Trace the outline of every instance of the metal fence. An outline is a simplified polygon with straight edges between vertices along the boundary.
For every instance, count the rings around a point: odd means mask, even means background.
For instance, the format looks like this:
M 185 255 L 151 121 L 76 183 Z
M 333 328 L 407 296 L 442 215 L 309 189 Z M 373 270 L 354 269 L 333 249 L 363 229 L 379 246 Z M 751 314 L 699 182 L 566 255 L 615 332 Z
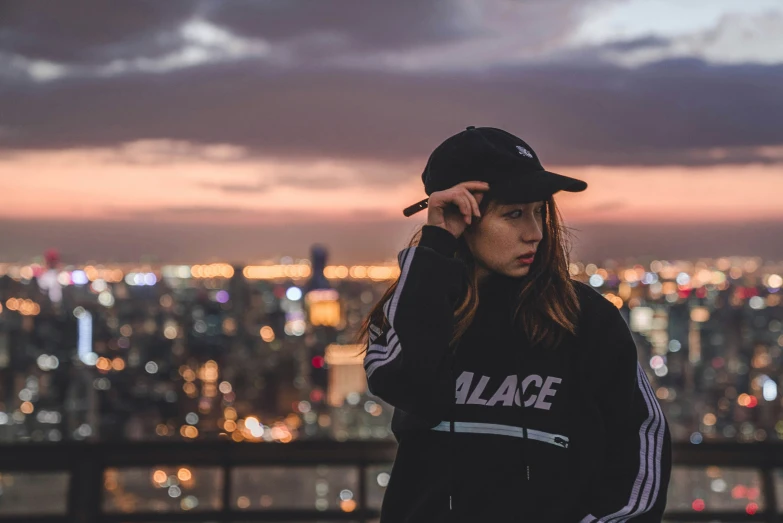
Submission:
M 396 443 L 375 441 L 325 442 L 307 441 L 285 444 L 253 444 L 222 441 L 184 442 L 24 444 L 0 447 L 0 474 L 6 479 L 16 477 L 40 478 L 54 474 L 61 478 L 62 500 L 58 505 L 55 501 L 57 488 L 39 480 L 28 481 L 27 501 L 17 499 L 23 510 L 2 505 L 4 494 L 0 494 L 0 522 L 94 523 L 103 522 L 216 522 L 224 523 L 285 521 L 310 522 L 340 521 L 371 522 L 379 518 L 378 495 L 370 502 L 367 486 L 373 484 L 367 472 L 392 463 L 396 450 Z M 674 444 L 674 462 L 679 467 L 707 468 L 712 466 L 755 470 L 760 478 L 760 495 L 764 502 L 758 511 L 737 510 L 720 512 L 694 509 L 667 511 L 666 522 L 722 521 L 752 521 L 783 522 L 778 503 L 775 480 L 776 471 L 783 468 L 783 444 L 767 443 L 747 444 L 719 443 L 698 445 Z M 350 509 L 331 506 L 319 509 L 292 506 L 283 508 L 243 505 L 237 502 L 237 473 L 249 467 L 262 467 L 266 470 L 300 468 L 306 473 L 314 467 L 350 471 L 355 492 L 351 492 Z M 118 474 L 126 470 L 144 470 L 146 475 L 156 467 L 182 467 L 211 471 L 214 481 L 203 486 L 213 491 L 213 502 L 204 504 L 194 510 L 164 509 L 151 510 L 142 503 L 140 509 L 129 506 L 114 510 L 106 500 Z M 173 477 L 161 470 L 159 486 L 166 486 L 164 478 Z

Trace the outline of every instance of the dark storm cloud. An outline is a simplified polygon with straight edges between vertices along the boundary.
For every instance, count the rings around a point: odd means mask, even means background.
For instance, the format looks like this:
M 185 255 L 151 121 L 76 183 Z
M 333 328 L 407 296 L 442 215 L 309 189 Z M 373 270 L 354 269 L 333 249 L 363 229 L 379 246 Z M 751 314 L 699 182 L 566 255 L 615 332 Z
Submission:
M 290 40 L 294 36 L 312 34 L 333 35 L 344 38 L 348 46 L 365 50 L 390 49 L 409 49 L 429 44 L 453 41 L 470 35 L 468 28 L 461 25 L 455 16 L 458 3 L 439 0 L 393 1 L 342 0 L 327 2 L 316 0 L 287 0 L 283 2 L 259 2 L 254 0 L 213 3 L 204 14 L 213 22 L 243 36 L 268 40 L 273 42 Z
M 66 2 L 39 0 L 5 0 L 0 6 L 0 50 L 34 60 L 43 60 L 64 64 L 90 64 L 103 63 L 120 58 L 155 57 L 180 48 L 184 42 L 179 29 L 187 20 L 203 19 L 238 34 L 274 43 L 286 42 L 309 35 L 331 37 L 343 42 L 344 46 L 362 49 L 406 49 L 428 44 L 452 41 L 466 36 L 470 30 L 459 22 L 457 4 L 438 0 L 425 0 L 396 2 L 352 0 L 325 1 L 315 0 L 253 1 L 235 0 L 228 2 L 216 0 L 136 0 L 129 2 L 108 3 L 102 0 L 77 0 Z
M 548 62 L 456 72 L 399 72 L 378 66 L 371 70 L 324 63 L 312 44 L 292 55 L 291 62 L 273 64 L 263 58 L 228 60 L 156 74 L 130 73 L 106 77 L 83 75 L 36 83 L 21 77 L 7 78 L 0 90 L 0 152 L 95 146 L 113 147 L 138 140 L 161 139 L 196 145 L 171 151 L 171 160 L 202 157 L 197 144 L 227 144 L 246 149 L 248 155 L 270 159 L 346 158 L 391 161 L 421 161 L 443 138 L 471 124 L 505 127 L 529 140 L 548 165 L 694 165 L 780 161 L 758 153 L 756 147 L 783 145 L 782 65 L 713 65 L 694 59 L 669 60 L 637 68 L 623 68 L 602 62 L 603 52 L 620 53 L 667 46 L 666 39 L 650 37 L 583 50 Z M 382 57 L 380 50 L 412 52 L 434 44 L 473 42 L 492 35 L 492 26 L 473 22 L 461 1 L 378 2 L 301 0 L 281 2 L 156 1 L 113 4 L 85 0 L 74 3 L 10 2 L 2 4 L 0 39 L 6 49 L 23 56 L 67 63 L 105 62 L 114 57 L 156 56 L 179 46 L 177 29 L 195 15 L 241 35 L 271 42 L 273 51 L 287 49 L 298 37 L 331 35 L 345 44 L 325 48 Z M 575 26 L 580 2 L 524 2 L 525 25 L 518 28 L 525 48 L 538 49 Z M 225 186 L 225 191 L 265 190 L 268 180 L 258 184 Z M 138 160 L 122 148 L 118 160 L 149 162 L 149 156 Z M 396 182 L 385 174 L 369 174 L 366 181 Z M 154 161 L 167 159 L 165 150 Z
M 628 40 L 623 40 L 607 43 L 602 45 L 603 50 L 610 51 L 618 51 L 623 52 L 634 51 L 643 49 L 662 48 L 666 47 L 670 44 L 670 40 L 661 37 L 653 36 L 647 36 Z
M 593 64 L 589 68 L 569 63 L 493 69 L 481 73 L 399 74 L 363 71 L 287 70 L 284 75 L 252 63 L 218 64 L 159 75 L 129 75 L 98 80 L 65 80 L 31 85 L 18 83 L 0 97 L 1 124 L 6 131 L 0 146 L 8 150 L 116 145 L 139 139 L 172 139 L 203 143 L 227 143 L 244 147 L 257 156 L 298 158 L 335 157 L 387 160 L 420 159 L 449 134 L 469 125 L 493 125 L 509 129 L 527 138 L 548 164 L 638 164 L 642 165 L 736 163 L 771 160 L 755 156 L 755 146 L 783 144 L 783 110 L 778 93 L 783 92 L 783 66 L 746 65 L 730 66 L 711 65 L 695 60 L 671 60 L 633 69 Z M 703 149 L 734 148 L 733 155 L 709 155 Z
M 65 2 L 42 0 L 6 0 L 0 4 L 0 49 L 31 59 L 68 63 L 91 63 L 107 61 L 120 56 L 155 56 L 177 47 L 181 43 L 173 33 L 178 25 L 193 12 L 196 2 L 147 0 L 135 0 L 131 2 L 107 2 L 103 0 L 78 0 Z

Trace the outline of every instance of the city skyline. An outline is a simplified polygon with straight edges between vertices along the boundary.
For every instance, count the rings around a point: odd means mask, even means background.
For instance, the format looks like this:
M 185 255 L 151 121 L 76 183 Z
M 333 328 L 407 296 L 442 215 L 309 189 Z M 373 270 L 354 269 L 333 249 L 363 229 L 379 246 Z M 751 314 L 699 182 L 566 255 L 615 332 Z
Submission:
M 387 417 L 349 420 L 351 411 L 375 417 L 387 411 L 368 395 L 354 332 L 393 276 L 393 268 L 327 267 L 320 279 L 309 268 L 323 267 L 324 252 L 316 251 L 309 265 L 298 259 L 284 267 L 170 266 L 137 272 L 129 267 L 92 267 L 47 271 L 41 267 L 0 267 L 0 370 L 6 378 L 0 405 L 0 438 L 39 441 L 69 439 L 124 439 L 217 437 L 223 423 L 233 439 L 290 439 L 305 420 L 303 437 L 317 436 L 315 406 L 334 407 L 332 422 L 317 424 L 338 439 L 349 422 L 354 438 L 388 438 Z M 775 423 L 782 404 L 777 389 L 783 335 L 780 310 L 783 267 L 750 259 L 722 259 L 695 263 L 650 262 L 649 268 L 633 261 L 608 267 L 572 264 L 571 276 L 589 285 L 620 309 L 633 333 L 641 367 L 658 377 L 652 382 L 658 398 L 667 401 L 675 438 L 699 443 L 704 438 L 783 439 L 783 425 Z M 88 394 L 85 403 L 63 401 L 66 388 L 69 394 Z M 282 419 L 292 432 L 271 431 Z M 84 379 L 62 381 L 75 368 Z M 133 398 L 138 408 L 121 407 Z M 123 415 L 121 424 L 110 413 Z
M 18 261 L 58 247 L 67 261 L 137 261 L 143 256 L 171 263 L 242 262 L 283 255 L 305 256 L 312 243 L 324 242 L 338 263 L 367 263 L 391 259 L 425 217 L 403 219 L 401 209 L 423 197 L 420 175 L 429 153 L 443 139 L 469 125 L 501 126 L 529 140 L 548 169 L 588 181 L 586 193 L 557 195 L 567 225 L 576 229 L 575 253 L 590 260 L 632 256 L 682 257 L 748 255 L 782 258 L 783 248 L 768 240 L 783 233 L 783 210 L 770 195 L 783 193 L 783 138 L 778 94 L 783 86 L 783 10 L 775 1 L 717 2 L 698 8 L 669 0 L 597 0 L 558 2 L 420 2 L 395 9 L 347 1 L 322 9 L 291 1 L 283 7 L 205 2 L 133 3 L 117 11 L 96 5 L 86 13 L 30 2 L 7 3 L 2 10 L 4 96 L 0 102 L 0 261 Z

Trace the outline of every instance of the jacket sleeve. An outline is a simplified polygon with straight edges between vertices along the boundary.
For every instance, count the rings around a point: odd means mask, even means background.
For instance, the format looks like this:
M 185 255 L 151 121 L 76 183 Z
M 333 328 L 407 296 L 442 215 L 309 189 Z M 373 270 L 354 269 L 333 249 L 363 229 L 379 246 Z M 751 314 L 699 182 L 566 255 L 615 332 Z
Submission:
M 617 308 L 612 306 L 607 309 L 607 319 L 597 348 L 602 353 L 599 359 L 605 371 L 599 385 L 598 396 L 608 435 L 603 476 L 595 479 L 594 487 L 586 513 L 579 523 L 622 523 L 626 522 L 645 523 L 662 522 L 671 470 L 671 445 L 668 424 L 647 377 L 637 359 L 636 347 L 631 331 Z
M 454 383 L 451 376 L 449 343 L 454 330 L 454 312 L 465 282 L 465 264 L 454 256 L 458 240 L 448 231 L 440 227 L 425 225 L 418 245 L 404 249 L 397 255 L 401 272 L 395 292 L 383 305 L 386 327 L 382 330 L 376 325 L 370 326 L 368 351 L 363 362 L 370 392 L 395 407 L 409 413 L 436 416 L 446 412 L 454 398 Z

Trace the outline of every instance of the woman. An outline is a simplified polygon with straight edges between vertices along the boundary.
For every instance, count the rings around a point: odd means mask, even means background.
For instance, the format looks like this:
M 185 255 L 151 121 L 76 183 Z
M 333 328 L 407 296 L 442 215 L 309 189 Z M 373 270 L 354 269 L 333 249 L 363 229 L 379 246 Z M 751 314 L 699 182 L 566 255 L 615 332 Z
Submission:
M 406 215 L 428 208 L 427 223 L 409 247 L 399 253 L 400 275 L 364 322 L 368 346 L 364 362 L 370 391 L 395 408 L 391 426 L 399 445 L 381 512 L 381 523 L 427 523 L 451 521 L 615 522 L 661 522 L 670 474 L 670 438 L 665 419 L 643 370 L 639 367 L 634 340 L 619 310 L 592 288 L 570 278 L 567 249 L 553 196 L 557 191 L 583 192 L 587 183 L 544 170 L 532 148 L 521 139 L 499 129 L 470 127 L 442 143 L 432 154 L 422 176 L 428 198 L 404 210 Z

